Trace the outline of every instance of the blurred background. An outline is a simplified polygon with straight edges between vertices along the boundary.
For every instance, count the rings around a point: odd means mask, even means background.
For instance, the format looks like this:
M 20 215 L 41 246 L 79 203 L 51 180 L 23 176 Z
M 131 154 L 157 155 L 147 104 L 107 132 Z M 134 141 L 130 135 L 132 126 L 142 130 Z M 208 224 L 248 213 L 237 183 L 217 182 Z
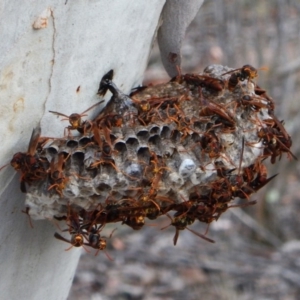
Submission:
M 174 228 L 160 229 L 170 223 L 169 219 L 150 221 L 139 232 L 125 226 L 106 226 L 104 235 L 109 236 L 113 229 L 118 228 L 109 240 L 107 252 L 112 261 L 102 252 L 97 256 L 84 252 L 81 258 L 68 299 L 118 299 L 122 300 L 197 299 L 270 299 L 287 300 L 300 299 L 300 191 L 299 187 L 300 167 L 298 161 L 290 161 L 285 155 L 274 165 L 269 164 L 269 176 L 279 173 L 277 177 L 258 193 L 251 197 L 259 202 L 253 207 L 229 209 L 218 221 L 210 224 L 208 236 L 216 241 L 216 244 L 209 244 L 187 230 L 181 232 L 176 248 L 173 244 Z M 222 64 L 236 69 L 246 64 L 265 69 L 260 71 L 257 83 L 266 90 L 276 103 L 275 112 L 279 119 L 285 121 L 285 125 L 293 141 L 292 152 L 300 158 L 300 136 L 298 132 L 300 128 L 299 106 L 300 82 L 300 0 L 211 0 L 205 2 L 188 30 L 182 51 L 182 73 L 202 72 L 205 67 L 211 64 Z M 164 82 L 169 79 L 161 64 L 158 47 L 155 43 L 149 62 L 149 66 L 145 74 L 145 84 Z M 197 223 L 190 227 L 194 230 L 203 233 L 207 230 L 206 224 Z

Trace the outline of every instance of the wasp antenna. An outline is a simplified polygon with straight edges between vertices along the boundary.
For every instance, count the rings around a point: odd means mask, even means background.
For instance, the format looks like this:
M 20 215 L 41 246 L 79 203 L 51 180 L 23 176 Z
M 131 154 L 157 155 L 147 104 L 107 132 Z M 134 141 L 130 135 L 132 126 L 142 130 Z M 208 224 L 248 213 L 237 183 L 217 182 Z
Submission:
M 49 110 L 49 112 L 60 116 L 66 117 L 68 120 L 69 118 L 70 117 L 62 113 L 54 111 Z
M 84 114 L 93 108 L 99 105 L 104 102 L 106 101 L 104 100 L 102 100 L 98 102 L 90 107 L 80 114 L 82 116 L 87 116 L 85 115 Z
M 10 164 L 8 163 L 6 164 L 1 167 L 0 166 L 0 171 L 4 168 Z

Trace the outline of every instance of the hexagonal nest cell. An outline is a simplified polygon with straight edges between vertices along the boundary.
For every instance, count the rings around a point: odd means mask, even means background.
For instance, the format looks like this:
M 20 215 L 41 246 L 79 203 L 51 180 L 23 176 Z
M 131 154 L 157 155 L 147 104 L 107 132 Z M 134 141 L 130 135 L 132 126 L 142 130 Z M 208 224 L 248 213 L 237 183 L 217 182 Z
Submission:
M 65 136 L 55 139 L 42 138 L 40 127 L 34 129 L 27 152 L 15 154 L 10 164 L 21 173 L 21 190 L 26 193 L 26 210 L 33 219 L 65 219 L 70 240 L 56 233 L 55 237 L 76 246 L 87 245 L 98 250 L 104 249 L 106 241 L 99 233 L 107 223 L 120 222 L 136 230 L 142 228 L 146 218 L 153 220 L 167 213 L 176 229 L 174 244 L 177 240 L 179 230 L 185 229 L 196 220 L 207 223 L 217 220 L 231 205 L 236 197 L 244 199 L 246 205 L 254 204 L 248 198 L 277 175 L 268 177 L 264 160 L 270 156 L 272 164 L 285 151 L 289 157 L 295 157 L 290 150 L 292 142 L 281 121 L 274 114 L 274 102 L 267 92 L 254 83 L 258 71 L 249 64 L 235 70 L 219 65 L 211 65 L 204 70 L 203 74 L 180 74 L 167 83 L 146 87 L 134 88 L 129 96 L 120 91 L 113 82 L 113 70 L 109 71 L 101 80 L 98 93 L 101 98 L 109 90 L 113 96 L 94 120 L 82 120 L 82 114 L 65 115 L 55 112 L 68 118 L 70 122 Z M 78 131 L 79 137 L 71 134 L 74 129 Z M 200 235 L 204 240 L 213 241 L 204 235 Z

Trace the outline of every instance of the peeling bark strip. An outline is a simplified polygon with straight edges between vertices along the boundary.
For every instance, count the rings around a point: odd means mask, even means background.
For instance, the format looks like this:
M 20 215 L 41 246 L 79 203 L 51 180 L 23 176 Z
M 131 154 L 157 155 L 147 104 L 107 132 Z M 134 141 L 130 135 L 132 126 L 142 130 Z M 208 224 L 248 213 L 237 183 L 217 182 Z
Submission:
M 93 120 L 82 121 L 85 112 L 98 105 L 101 101 L 79 114 L 68 115 L 53 112 L 69 120 L 67 136 L 52 139 L 40 137 L 40 127 L 34 129 L 27 152 L 15 154 L 11 162 L 12 166 L 21 173 L 21 190 L 26 193 L 26 210 L 33 219 L 65 219 L 70 238 L 65 238 L 56 232 L 55 237 L 76 247 L 87 246 L 96 249 L 96 253 L 106 248 L 106 241 L 100 234 L 106 223 L 122 222 L 137 231 L 142 228 L 147 218 L 152 220 L 166 214 L 175 228 L 174 245 L 176 245 L 180 230 L 187 229 L 206 241 L 215 242 L 209 238 L 187 227 L 197 220 L 208 224 L 216 220 L 229 208 L 239 206 L 231 202 L 237 197 L 245 199 L 243 206 L 253 205 L 256 201 L 249 201 L 250 195 L 263 187 L 278 174 L 269 177 L 263 161 L 270 156 L 272 164 L 285 152 L 290 157 L 296 158 L 290 150 L 292 142 L 283 125 L 274 114 L 274 101 L 252 81 L 257 77 L 257 70 L 249 64 L 235 70 L 218 65 L 206 67 L 203 74 L 180 74 L 165 84 L 134 89 L 128 97 L 113 82 L 113 69 L 104 75 L 100 82 L 98 96 L 103 97 L 109 90 L 112 94 L 111 99 Z M 73 136 L 75 129 L 81 135 Z

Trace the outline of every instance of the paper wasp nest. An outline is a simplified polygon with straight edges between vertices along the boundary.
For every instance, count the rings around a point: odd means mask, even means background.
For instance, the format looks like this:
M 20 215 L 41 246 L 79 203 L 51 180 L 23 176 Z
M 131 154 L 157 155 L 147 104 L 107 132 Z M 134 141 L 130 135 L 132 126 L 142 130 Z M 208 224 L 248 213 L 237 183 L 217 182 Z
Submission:
M 98 234 L 98 243 L 100 236 L 99 232 L 106 223 L 121 222 L 130 226 L 134 229 L 140 229 L 144 224 L 145 218 L 154 219 L 168 212 L 174 212 L 171 224 L 176 227 L 175 244 L 178 236 L 178 230 L 182 230 L 195 221 L 209 223 L 215 220 L 230 207 L 233 199 L 237 197 L 244 199 L 250 205 L 249 196 L 261 188 L 275 176 L 268 177 L 263 161 L 266 157 L 271 157 L 271 162 L 275 163 L 277 157 L 286 151 L 290 156 L 291 139 L 285 130 L 282 123 L 274 116 L 274 103 L 267 93 L 253 82 L 258 73 L 252 66 L 246 65 L 240 69 L 234 70 L 218 65 L 213 65 L 206 68 L 201 75 L 193 74 L 179 75 L 167 83 L 158 85 L 134 89 L 130 96 L 126 96 L 113 84 L 113 71 L 108 72 L 101 80 L 98 95 L 104 95 L 108 90 L 113 94 L 106 106 L 94 120 L 82 121 L 80 115 L 76 114 L 69 116 L 70 124 L 66 137 L 46 141 L 40 137 L 40 128 L 35 128 L 27 153 L 16 153 L 11 164 L 22 173 L 22 189 L 27 192 L 26 203 L 30 216 L 36 219 L 51 218 L 66 219 L 71 237 L 71 245 L 78 246 L 83 243 L 92 247 L 100 249 L 90 238 L 90 234 Z M 71 137 L 73 129 L 77 129 L 81 134 L 76 137 Z M 79 234 L 82 238 L 80 242 L 75 239 Z M 56 233 L 57 238 L 64 239 Z

